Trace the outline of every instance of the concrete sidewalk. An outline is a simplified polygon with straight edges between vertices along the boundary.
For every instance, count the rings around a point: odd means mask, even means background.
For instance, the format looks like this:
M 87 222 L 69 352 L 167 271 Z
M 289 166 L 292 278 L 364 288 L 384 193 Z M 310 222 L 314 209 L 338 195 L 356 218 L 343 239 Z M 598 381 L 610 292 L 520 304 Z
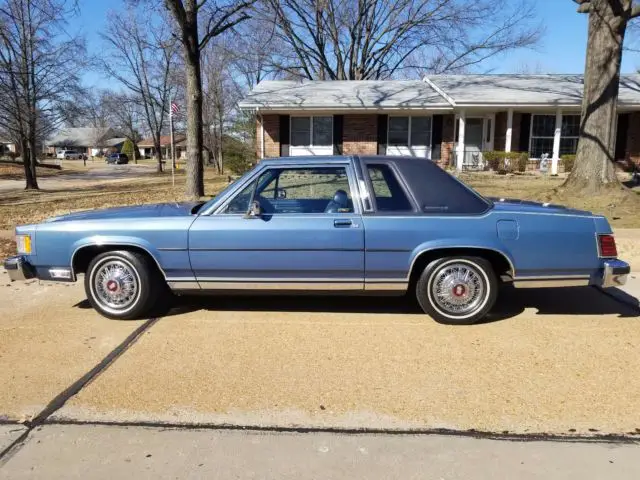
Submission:
M 306 479 L 329 478 L 408 479 L 420 478 L 441 479 L 579 479 L 614 478 L 619 480 L 640 478 L 640 446 L 631 444 L 608 444 L 549 442 L 519 442 L 436 435 L 388 435 L 313 433 L 302 434 L 247 431 L 191 430 L 83 425 L 45 425 L 34 430 L 21 447 L 14 451 L 0 468 L 0 479 L 38 478 L 56 479 L 79 478 L 103 479 L 120 478 L 215 478 Z

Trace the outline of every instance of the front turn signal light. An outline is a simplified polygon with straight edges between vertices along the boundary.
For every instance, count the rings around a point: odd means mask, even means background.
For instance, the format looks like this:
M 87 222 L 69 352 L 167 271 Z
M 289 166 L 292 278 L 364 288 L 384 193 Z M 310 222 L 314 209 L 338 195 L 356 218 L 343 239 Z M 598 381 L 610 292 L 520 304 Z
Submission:
M 16 239 L 17 249 L 18 254 L 23 254 L 27 255 L 31 254 L 32 250 L 32 244 L 30 235 L 16 235 Z

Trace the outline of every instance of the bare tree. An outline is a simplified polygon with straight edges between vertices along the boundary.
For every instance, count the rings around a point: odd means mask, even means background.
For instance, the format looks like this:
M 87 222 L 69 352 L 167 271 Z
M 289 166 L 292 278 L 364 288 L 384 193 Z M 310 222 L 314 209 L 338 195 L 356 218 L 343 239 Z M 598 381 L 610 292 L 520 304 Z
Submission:
M 0 125 L 19 142 L 23 160 L 27 189 L 38 189 L 36 166 L 38 153 L 37 143 L 64 120 L 66 112 L 79 92 L 78 72 L 81 66 L 80 60 L 83 56 L 84 46 L 80 39 L 69 35 L 64 29 L 64 21 L 72 13 L 75 2 L 64 0 L 0 0 Z M 60 71 L 64 66 L 64 74 Z
M 573 0 L 579 5 L 578 12 L 589 14 L 587 54 L 584 78 L 584 88 L 579 139 L 574 167 L 564 185 L 565 188 L 587 194 L 593 194 L 612 187 L 617 190 L 621 186 L 615 172 L 615 149 L 618 96 L 622 55 L 627 27 L 631 20 L 640 16 L 640 6 L 631 0 Z
M 137 164 L 137 154 L 138 156 L 137 144 L 141 139 L 140 132 L 144 123 L 145 114 L 143 108 L 140 104 L 139 99 L 133 94 L 109 92 L 103 98 L 104 105 L 108 109 L 110 121 L 113 128 L 122 133 L 122 135 L 133 143 L 133 159 Z
M 157 171 L 162 172 L 161 135 L 167 124 L 167 117 L 171 100 L 177 88 L 174 79 L 173 71 L 178 65 L 178 43 L 171 36 L 163 19 L 153 19 L 149 15 L 139 14 L 131 9 L 124 13 L 110 13 L 109 23 L 118 26 L 117 34 L 104 36 L 109 48 L 108 55 L 104 62 L 105 69 L 136 97 L 144 113 L 145 121 L 153 139 L 157 160 Z M 159 20 L 160 25 L 155 24 Z
M 234 80 L 235 72 L 232 64 L 236 59 L 236 53 L 234 47 L 236 41 L 232 40 L 228 42 L 219 42 L 203 52 L 202 59 L 203 83 L 203 102 L 204 144 L 212 153 L 218 173 L 224 173 L 224 150 L 223 146 L 227 128 L 231 125 L 234 116 L 237 112 L 237 104 L 241 95 L 241 86 Z
M 172 15 L 177 26 L 178 36 L 182 44 L 185 64 L 187 111 L 187 177 L 186 194 L 189 198 L 196 199 L 204 195 L 203 166 L 202 152 L 203 146 L 203 136 L 202 105 L 203 99 L 201 65 L 201 52 L 211 40 L 237 25 L 248 18 L 247 9 L 256 0 L 165 0 L 165 5 Z M 200 31 L 199 24 L 204 25 L 204 30 Z
M 502 52 L 535 45 L 541 27 L 530 24 L 534 14 L 534 1 L 522 0 L 516 3 L 503 0 L 356 0 L 261 0 L 260 5 L 260 21 L 274 23 L 276 40 L 280 47 L 273 59 L 274 65 L 280 69 L 303 78 L 322 80 L 350 80 L 383 79 L 406 74 L 408 70 L 439 72 L 466 69 Z

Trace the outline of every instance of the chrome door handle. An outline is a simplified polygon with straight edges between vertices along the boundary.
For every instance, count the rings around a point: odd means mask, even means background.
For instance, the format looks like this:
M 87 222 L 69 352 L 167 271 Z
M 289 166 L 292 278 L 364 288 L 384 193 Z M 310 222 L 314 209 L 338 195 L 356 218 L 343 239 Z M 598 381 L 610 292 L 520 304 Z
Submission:
M 339 228 L 344 228 L 351 227 L 352 225 L 352 220 L 348 219 L 341 219 L 339 220 L 334 220 L 334 227 Z

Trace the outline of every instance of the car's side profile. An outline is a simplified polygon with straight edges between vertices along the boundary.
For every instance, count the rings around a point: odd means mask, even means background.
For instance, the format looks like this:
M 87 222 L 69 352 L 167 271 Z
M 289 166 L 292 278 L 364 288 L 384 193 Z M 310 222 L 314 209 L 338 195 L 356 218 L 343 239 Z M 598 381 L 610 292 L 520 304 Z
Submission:
M 265 160 L 207 203 L 147 205 L 76 213 L 17 228 L 19 255 L 4 262 L 13 280 L 34 277 L 47 280 L 74 281 L 83 273 L 87 297 L 96 310 L 108 317 L 126 319 L 147 315 L 169 289 L 176 294 L 237 292 L 374 294 L 414 294 L 424 311 L 441 323 L 471 324 L 484 318 L 497 300 L 500 284 L 509 283 L 517 287 L 576 286 L 612 286 L 624 284 L 630 266 L 618 259 L 611 228 L 604 217 L 559 206 L 498 199 L 486 199 L 432 163 L 415 157 L 297 157 Z
M 58 152 L 57 157 L 58 159 L 75 160 L 81 159 L 83 158 L 83 154 L 74 150 L 63 150 Z
M 128 156 L 126 154 L 122 153 L 112 153 L 107 156 L 107 157 L 105 161 L 109 164 L 128 164 L 129 160 Z

